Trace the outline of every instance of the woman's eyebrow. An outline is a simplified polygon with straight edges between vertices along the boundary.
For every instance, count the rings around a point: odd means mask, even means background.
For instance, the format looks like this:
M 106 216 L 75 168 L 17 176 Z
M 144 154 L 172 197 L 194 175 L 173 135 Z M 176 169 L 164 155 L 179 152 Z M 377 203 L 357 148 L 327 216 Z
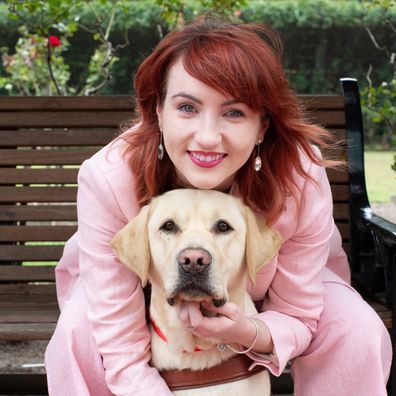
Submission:
M 172 99 L 174 99 L 178 97 L 181 97 L 189 99 L 201 105 L 202 105 L 202 101 L 201 100 L 197 98 L 192 95 L 184 93 L 183 91 L 172 96 Z
M 181 92 L 172 96 L 172 99 L 174 99 L 178 97 L 181 97 L 189 99 L 201 105 L 203 104 L 201 100 L 192 95 L 182 92 Z M 239 100 L 235 99 L 231 99 L 227 100 L 221 104 L 221 107 L 225 107 L 231 105 L 239 103 L 243 103 Z

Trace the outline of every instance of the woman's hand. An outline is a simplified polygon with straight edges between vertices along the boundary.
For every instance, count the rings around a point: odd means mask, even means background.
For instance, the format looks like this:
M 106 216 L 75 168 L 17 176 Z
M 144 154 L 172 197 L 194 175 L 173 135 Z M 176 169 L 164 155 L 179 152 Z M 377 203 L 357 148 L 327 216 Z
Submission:
M 252 322 L 240 309 L 236 304 L 229 302 L 220 307 L 216 307 L 209 303 L 189 302 L 183 300 L 178 309 L 178 316 L 182 323 L 197 336 L 203 339 L 207 339 L 218 344 L 223 343 L 229 344 L 236 343 L 246 348 L 250 347 L 256 338 L 256 326 Z M 272 352 L 273 346 L 269 331 L 266 325 L 257 319 L 256 322 L 259 326 L 259 334 L 254 346 L 253 350 L 265 353 Z M 211 312 L 216 316 L 204 316 L 201 310 L 201 306 L 206 310 Z

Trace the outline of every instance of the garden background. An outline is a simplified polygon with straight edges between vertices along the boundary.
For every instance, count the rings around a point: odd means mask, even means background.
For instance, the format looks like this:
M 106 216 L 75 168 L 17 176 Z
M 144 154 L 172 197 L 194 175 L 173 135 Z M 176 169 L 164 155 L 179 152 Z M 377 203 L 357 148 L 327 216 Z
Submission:
M 285 42 L 284 65 L 292 87 L 299 93 L 327 94 L 339 92 L 339 77 L 357 77 L 361 89 L 366 139 L 366 169 L 369 197 L 374 207 L 383 215 L 396 221 L 396 172 L 390 167 L 395 163 L 396 142 L 396 0 L 185 0 L 0 0 L 0 95 L 93 95 L 122 94 L 133 95 L 132 81 L 135 70 L 141 61 L 171 28 L 187 22 L 206 11 L 214 11 L 239 21 L 265 23 L 278 30 Z

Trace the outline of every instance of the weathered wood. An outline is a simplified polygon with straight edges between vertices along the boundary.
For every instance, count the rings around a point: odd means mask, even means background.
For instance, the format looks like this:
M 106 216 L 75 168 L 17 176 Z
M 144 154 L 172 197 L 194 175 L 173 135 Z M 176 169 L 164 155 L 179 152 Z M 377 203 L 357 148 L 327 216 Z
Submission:
M 45 306 L 41 308 L 36 308 L 32 307 L 21 309 L 17 309 L 16 307 L 8 308 L 0 308 L 0 323 L 52 323 L 56 322 L 59 315 L 59 309 L 56 307 L 51 307 Z
M 336 203 L 341 202 L 348 202 L 349 196 L 349 190 L 348 185 L 339 184 L 333 184 L 332 186 L 331 184 L 331 189 L 333 197 L 333 201 Z
M 87 111 L 75 110 L 66 112 L 62 111 L 42 111 L 38 112 L 30 111 L 21 111 L 17 113 L 10 111 L 0 111 L 0 125 L 3 129 L 8 128 L 86 128 L 91 127 L 96 128 L 100 127 L 107 128 L 117 126 L 123 122 L 126 122 L 134 116 L 130 111 Z
M 65 116 L 63 112 L 74 111 L 72 110 L 87 111 L 102 111 L 107 112 L 123 110 L 128 112 L 134 110 L 134 99 L 130 96 L 125 96 L 117 95 L 115 96 L 69 96 L 58 97 L 54 96 L 28 97 L 0 97 L 0 111 L 11 111 L 15 112 L 26 111 L 36 111 L 38 112 L 59 110 L 62 111 L 62 118 Z
M 350 227 L 348 223 L 341 222 L 337 222 L 336 225 L 340 233 L 343 240 L 349 240 L 350 236 Z
M 0 241 L 16 242 L 19 241 L 65 241 L 73 235 L 77 229 L 77 225 L 49 225 L 43 226 L 39 225 L 31 226 L 0 226 Z
M 23 298 L 22 300 L 20 295 L 12 293 L 8 295 L 1 295 L 1 297 L 8 298 L 6 302 L 3 298 L 0 298 L 0 310 L 3 309 L 19 311 L 29 309 L 58 309 L 58 304 L 54 294 L 50 295 L 48 294 L 38 294 L 30 295 L 29 298 Z
M 50 318 L 50 321 L 43 323 L 31 322 L 19 323 L 21 322 L 13 323 L 0 323 L 0 341 L 19 341 L 42 340 L 49 340 L 54 332 L 56 325 L 56 321 L 59 315 L 59 313 L 55 311 L 52 312 L 53 317 Z
M 341 170 L 331 169 L 330 168 L 326 170 L 330 183 L 334 184 L 335 183 L 339 183 L 348 184 L 349 178 L 348 174 L 345 170 L 339 169 Z
M 29 167 L 19 168 L 0 168 L 0 185 L 21 184 L 60 184 L 67 183 L 72 184 L 77 183 L 78 168 L 71 169 L 69 168 L 51 168 L 47 166 L 45 169 L 33 169 Z
M 54 271 L 54 266 L 30 266 L 8 265 L 0 265 L 0 282 L 6 282 L 4 281 L 13 282 L 52 282 L 55 280 Z
M 311 111 L 314 110 L 344 110 L 344 100 L 342 96 L 334 95 L 302 95 L 298 97 L 300 101 L 306 109 Z
M 0 283 L 0 301 L 10 301 L 8 296 L 13 295 L 18 297 L 21 302 L 21 297 L 26 296 L 26 300 L 28 301 L 32 298 L 34 299 L 41 298 L 41 296 L 50 296 L 56 302 L 55 290 L 56 288 L 54 283 L 34 282 L 29 283 Z
M 0 187 L 0 191 L 1 201 L 5 203 L 12 203 L 19 202 L 23 203 L 32 202 L 75 202 L 77 194 L 77 187 L 54 187 L 50 186 L 48 187 Z
M 3 221 L 77 221 L 77 214 L 76 205 L 73 203 L 69 205 L 46 204 L 24 205 L 2 205 L 0 212 L 0 222 Z
M 41 261 L 59 261 L 63 253 L 64 246 L 43 245 L 35 246 L 11 245 L 0 245 L 0 261 Z
M 88 158 L 89 158 L 98 151 L 98 148 L 94 149 L 87 149 L 65 150 L 59 149 L 49 150 L 45 149 L 41 150 L 34 149 L 30 150 L 13 150 L 7 149 L 1 151 L 0 165 L 78 165 Z
M 349 208 L 347 203 L 335 203 L 333 209 L 333 215 L 335 219 L 336 222 L 343 221 L 349 221 Z
M 48 130 L 44 129 L 24 130 L 0 130 L 0 147 L 49 146 L 102 146 L 106 144 L 120 134 L 115 128 L 103 129 L 90 129 L 74 129 Z
M 310 112 L 307 121 L 311 123 L 318 124 L 322 125 L 328 128 L 340 128 L 345 126 L 345 114 L 343 110 L 335 111 L 318 110 L 314 112 Z

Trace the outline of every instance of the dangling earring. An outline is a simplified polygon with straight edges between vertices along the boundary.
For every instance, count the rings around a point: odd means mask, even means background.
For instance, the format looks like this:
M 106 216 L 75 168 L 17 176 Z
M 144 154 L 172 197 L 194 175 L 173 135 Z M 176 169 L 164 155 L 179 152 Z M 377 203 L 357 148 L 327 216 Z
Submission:
M 254 161 L 254 168 L 256 172 L 259 172 L 262 166 L 262 161 L 259 153 L 260 143 L 261 145 L 261 140 L 259 140 L 257 146 L 257 155 Z
M 157 155 L 159 160 L 162 160 L 164 156 L 163 138 L 163 133 L 161 129 L 160 130 L 160 140 L 158 148 L 158 153 Z

